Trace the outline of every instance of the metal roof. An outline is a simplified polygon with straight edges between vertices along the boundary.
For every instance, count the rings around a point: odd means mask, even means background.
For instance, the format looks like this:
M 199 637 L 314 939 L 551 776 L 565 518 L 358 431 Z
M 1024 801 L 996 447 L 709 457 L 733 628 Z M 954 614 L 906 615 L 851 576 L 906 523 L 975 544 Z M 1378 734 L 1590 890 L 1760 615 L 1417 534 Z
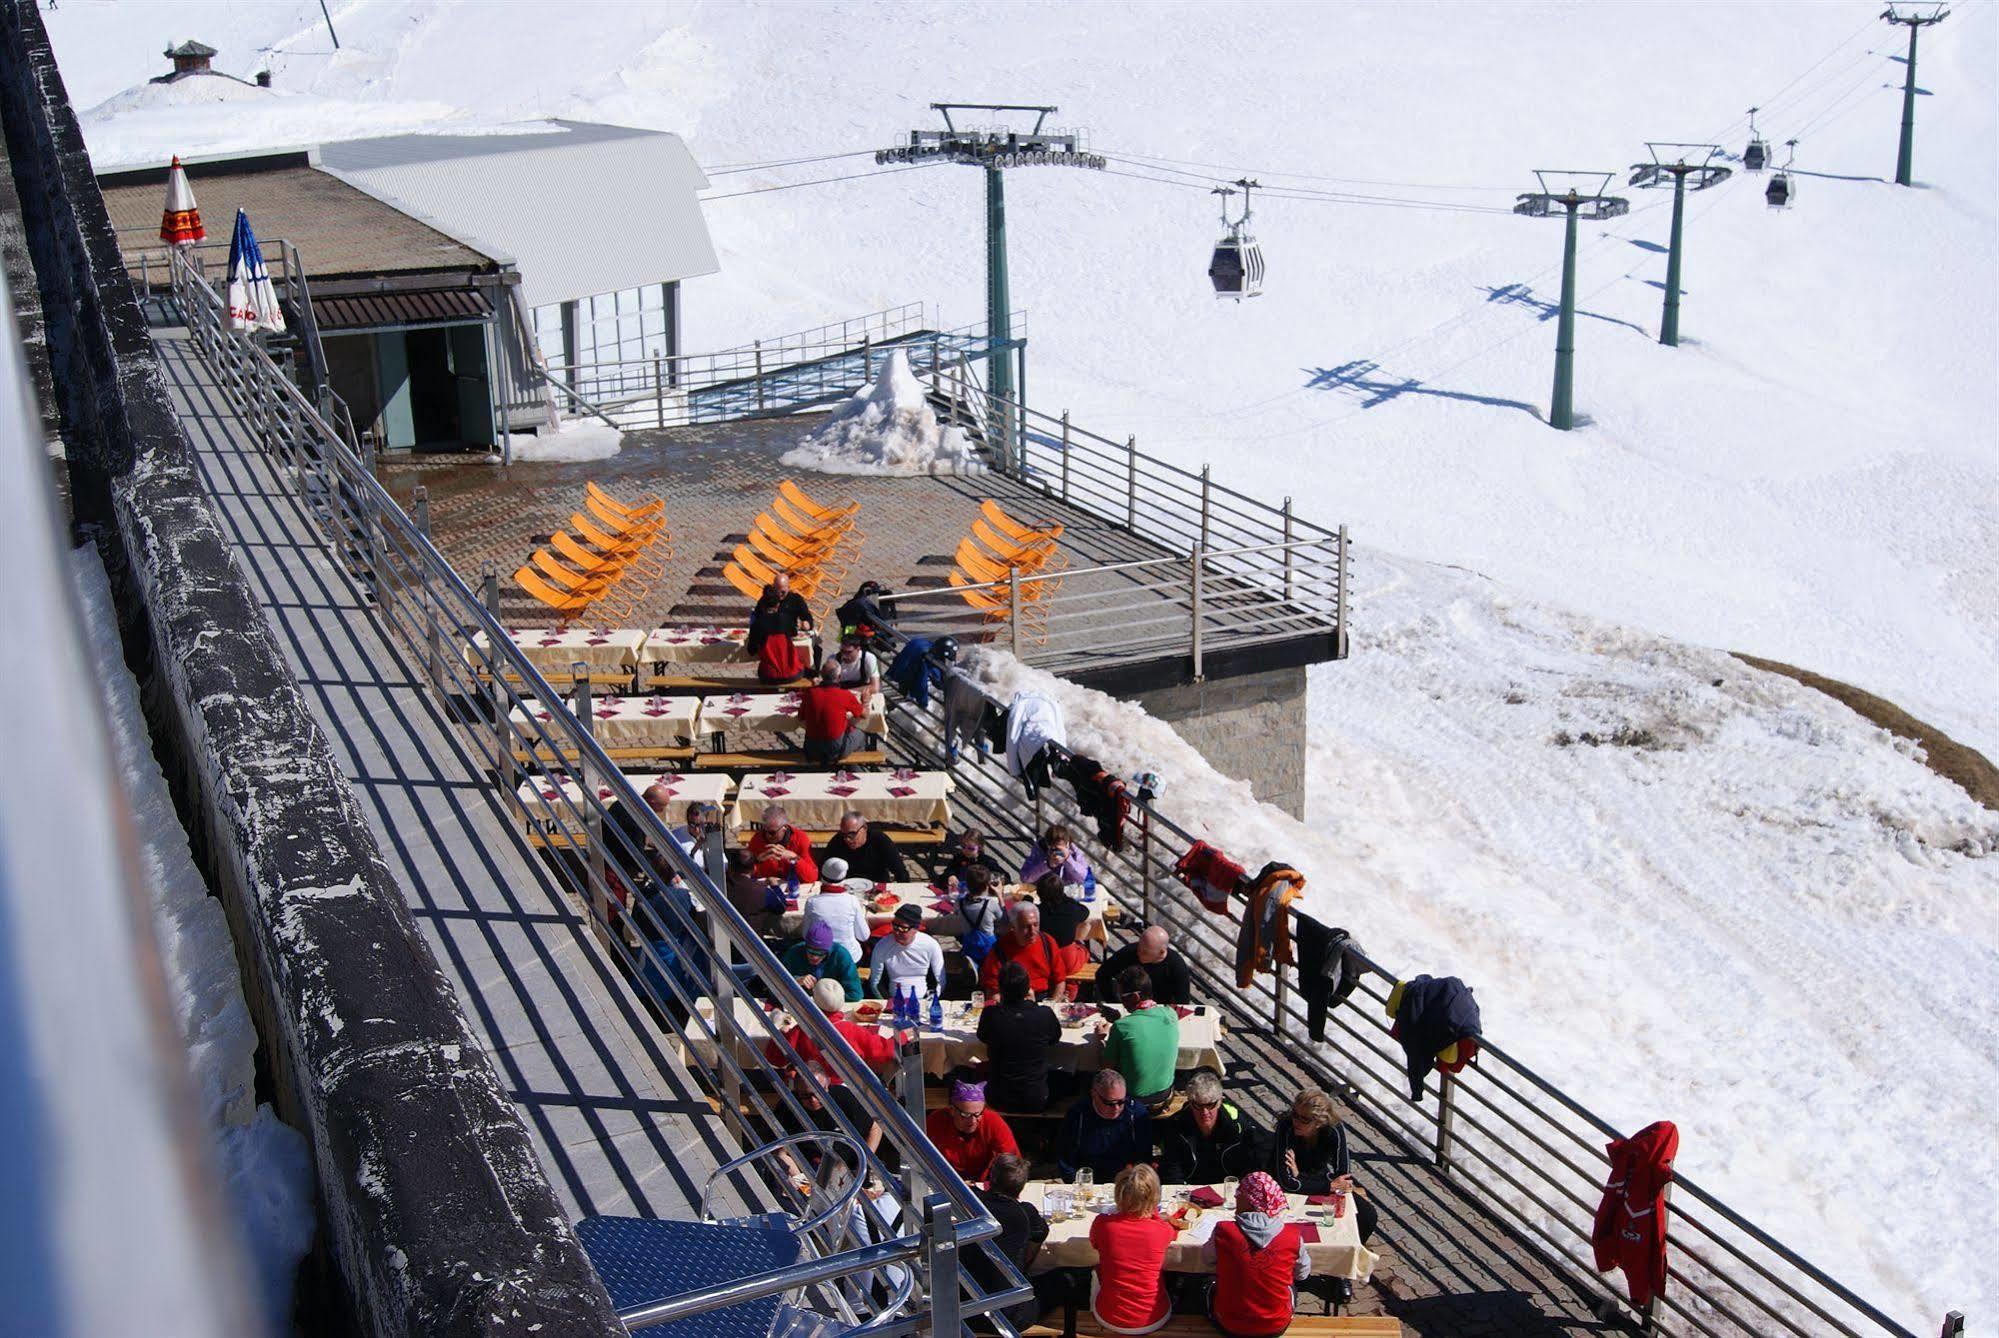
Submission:
M 311 303 L 316 323 L 323 334 L 350 333 L 371 330 L 479 322 L 489 318 L 493 307 L 482 292 L 468 289 L 424 289 L 358 295 L 314 296 Z
M 459 135 L 413 134 L 327 144 L 318 149 L 319 167 L 487 253 L 513 259 L 522 275 L 523 299 L 532 307 L 715 272 L 720 269 L 697 196 L 709 183 L 679 136 L 665 132 L 552 119 L 514 133 Z

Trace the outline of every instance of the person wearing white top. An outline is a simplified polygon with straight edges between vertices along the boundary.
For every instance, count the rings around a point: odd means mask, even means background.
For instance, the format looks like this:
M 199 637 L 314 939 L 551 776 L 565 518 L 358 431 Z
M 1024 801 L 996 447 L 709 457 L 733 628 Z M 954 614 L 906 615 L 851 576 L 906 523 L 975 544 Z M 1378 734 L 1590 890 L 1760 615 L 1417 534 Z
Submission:
M 691 861 L 700 864 L 701 851 L 709 832 L 719 826 L 720 814 L 716 805 L 699 800 L 689 803 L 685 811 L 685 823 L 669 830 L 669 837 Z
M 808 930 L 814 923 L 825 923 L 830 930 L 835 942 L 846 947 L 851 957 L 857 962 L 863 958 L 863 944 L 867 941 L 870 931 L 865 910 L 858 895 L 845 883 L 828 880 L 822 883 L 819 892 L 804 902 L 803 927 Z
M 920 998 L 927 1000 L 933 991 L 941 988 L 945 971 L 944 953 L 936 939 L 921 930 L 923 916 L 920 908 L 905 904 L 897 908 L 892 922 L 891 933 L 876 941 L 870 960 L 869 988 L 877 997 L 890 998 L 897 987 L 914 986 Z

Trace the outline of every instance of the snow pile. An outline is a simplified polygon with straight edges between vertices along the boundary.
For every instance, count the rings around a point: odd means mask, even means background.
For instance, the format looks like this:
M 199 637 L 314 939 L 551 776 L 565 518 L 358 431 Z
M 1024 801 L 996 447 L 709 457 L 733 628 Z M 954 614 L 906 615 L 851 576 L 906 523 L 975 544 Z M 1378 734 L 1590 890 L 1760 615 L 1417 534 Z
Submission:
M 966 472 L 976 462 L 966 438 L 955 428 L 941 424 L 900 348 L 891 351 L 873 385 L 859 391 L 834 409 L 818 427 L 780 459 L 784 465 L 832 474 L 911 475 Z
M 230 103 L 270 102 L 288 95 L 222 75 L 190 75 L 165 83 L 148 82 L 126 90 L 81 113 L 80 119 L 85 126 L 106 122 L 134 112 Z
M 1029 685 L 1062 703 L 1072 746 L 1126 775 L 1151 766 L 1166 777 L 1161 809 L 1253 869 L 1276 857 L 1302 869 L 1313 913 L 1350 929 L 1376 959 L 1402 973 L 1458 974 L 1477 990 L 1489 1035 L 1623 1129 L 1672 1118 L 1682 1129 L 1681 1168 L 1776 1235 L 1912 1324 L 1939 1307 L 1994 1299 L 1982 1242 L 1999 1230 L 1999 1201 L 1985 1172 L 1939 1177 L 1937 1167 L 1986 1167 L 1999 1130 L 1990 1074 L 1992 984 L 1999 978 L 1999 818 L 1923 765 L 1918 751 L 1822 695 L 1730 657 L 1523 600 L 1471 573 L 1360 554 L 1353 660 L 1316 670 L 1307 823 L 1255 802 L 1247 785 L 1216 772 L 1172 730 L 1136 706 L 1066 683 L 983 647 L 969 665 L 1003 699 Z M 1884 1202 L 1923 1204 L 1923 1212 L 1873 1212 Z
M 313 1237 L 315 1178 L 307 1140 L 255 1099 L 253 1056 L 258 1043 L 241 990 L 234 946 L 221 903 L 211 896 L 195 864 L 164 776 L 155 758 L 135 681 L 123 662 L 111 589 L 93 546 L 74 551 L 70 568 L 90 633 L 92 656 L 130 809 L 176 1022 L 200 1100 L 202 1121 L 216 1134 L 217 1159 L 273 1333 L 290 1329 L 292 1281 Z
M 562 422 L 556 430 L 532 435 L 514 434 L 509 442 L 512 463 L 574 463 L 606 459 L 617 455 L 621 450 L 623 433 L 618 429 L 595 418 L 574 418 Z M 488 463 L 500 464 L 502 458 L 496 449 L 486 457 Z

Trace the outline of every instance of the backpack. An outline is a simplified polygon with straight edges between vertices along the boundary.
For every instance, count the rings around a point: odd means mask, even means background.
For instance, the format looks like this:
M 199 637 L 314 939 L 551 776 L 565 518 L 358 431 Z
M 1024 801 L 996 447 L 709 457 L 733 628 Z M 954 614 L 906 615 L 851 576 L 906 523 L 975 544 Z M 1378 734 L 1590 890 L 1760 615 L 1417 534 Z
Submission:
M 990 895 L 975 901 L 969 898 L 961 898 L 959 908 L 966 921 L 966 930 L 960 941 L 961 950 L 974 968 L 978 968 L 996 945 L 1000 913 L 999 899 Z

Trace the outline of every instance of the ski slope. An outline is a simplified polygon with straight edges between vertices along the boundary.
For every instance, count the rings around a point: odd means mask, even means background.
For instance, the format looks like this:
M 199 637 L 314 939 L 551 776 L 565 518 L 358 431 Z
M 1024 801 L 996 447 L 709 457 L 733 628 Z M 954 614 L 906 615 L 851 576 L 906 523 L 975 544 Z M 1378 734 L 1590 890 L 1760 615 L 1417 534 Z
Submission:
M 1992 820 L 1846 709 L 1721 657 L 1730 648 L 1788 661 L 1871 689 L 1991 755 L 1999 751 L 1999 273 L 1999 22 L 1992 0 L 1971 0 L 1923 37 L 1915 190 L 1892 187 L 1901 45 L 1870 3 L 1158 7 L 1146 5 L 737 6 L 355 0 L 333 6 L 337 54 L 312 3 L 65 3 L 47 16 L 76 104 L 91 108 L 158 72 L 167 37 L 200 36 L 245 77 L 268 58 L 277 88 L 264 107 L 112 104 L 85 124 L 100 163 L 555 114 L 684 133 L 714 181 L 707 210 L 724 271 L 685 288 L 689 342 L 709 348 L 912 299 L 935 301 L 951 324 L 983 311 L 983 192 L 978 174 L 943 165 L 884 173 L 862 151 L 896 142 L 940 99 L 1056 102 L 1112 170 L 1023 169 L 1007 176 L 1014 301 L 1029 317 L 1031 400 L 1089 426 L 1353 528 L 1370 550 L 1351 662 L 1314 672 L 1311 833 L 1274 829 L 1362 940 L 1405 969 L 1456 972 L 1479 986 L 1494 1033 L 1618 1121 L 1681 1120 L 1689 1172 L 1923 1331 L 1950 1305 L 1989 1314 L 1999 1302 L 1990 1019 L 1999 961 Z M 1681 348 L 1656 344 L 1669 197 L 1634 190 L 1630 216 L 1582 232 L 1575 432 L 1546 428 L 1561 226 L 1508 213 L 1536 167 L 1628 168 L 1648 139 L 1718 138 L 1739 153 L 1750 103 L 1770 140 L 1799 137 L 1797 207 L 1770 212 L 1752 175 L 1689 198 Z M 1271 188 L 1254 218 L 1272 276 L 1263 298 L 1217 304 L 1203 274 L 1217 224 L 1209 184 L 1249 173 Z M 1554 738 L 1624 721 L 1669 741 L 1657 749 L 1562 747 Z

